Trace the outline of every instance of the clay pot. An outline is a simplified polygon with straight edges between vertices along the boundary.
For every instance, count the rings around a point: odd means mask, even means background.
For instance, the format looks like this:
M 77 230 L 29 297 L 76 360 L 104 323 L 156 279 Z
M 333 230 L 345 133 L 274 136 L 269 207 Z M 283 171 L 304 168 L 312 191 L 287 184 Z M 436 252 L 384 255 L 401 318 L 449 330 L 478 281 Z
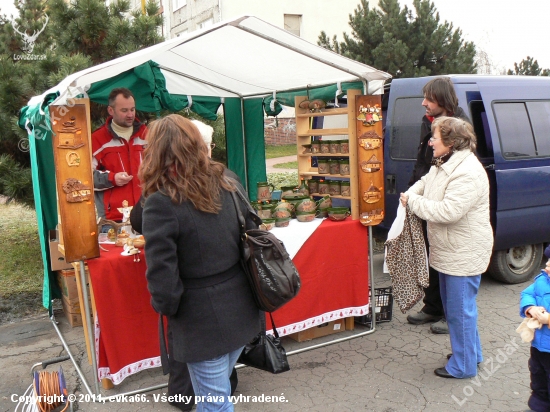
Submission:
M 275 223 L 275 227 L 287 227 L 290 223 L 291 218 L 289 217 L 287 218 L 276 218 Z
M 308 198 L 297 202 L 295 207 L 296 209 L 296 214 L 299 212 L 306 212 L 311 213 L 315 211 L 316 207 L 316 203 L 312 200 Z
M 310 222 L 314 220 L 315 218 L 315 212 L 296 212 L 296 219 L 300 222 Z
M 325 209 L 331 207 L 332 207 L 332 200 L 330 196 L 328 194 L 317 201 L 317 208 L 320 209 Z
M 270 219 L 262 219 L 262 224 L 260 227 L 261 229 L 266 230 L 271 230 L 275 225 L 276 219 L 272 218 L 268 218 Z
M 342 221 L 346 219 L 350 214 L 349 209 L 346 207 L 336 207 L 332 208 L 328 208 L 328 217 L 330 220 L 337 221 Z

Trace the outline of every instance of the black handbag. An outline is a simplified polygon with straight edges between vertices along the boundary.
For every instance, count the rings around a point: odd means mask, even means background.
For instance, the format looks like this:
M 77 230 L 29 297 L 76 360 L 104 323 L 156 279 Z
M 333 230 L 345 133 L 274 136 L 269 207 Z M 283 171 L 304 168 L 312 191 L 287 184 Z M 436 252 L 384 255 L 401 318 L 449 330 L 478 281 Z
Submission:
M 241 261 L 252 289 L 255 300 L 260 310 L 267 312 L 275 311 L 296 296 L 300 288 L 300 278 L 297 270 L 281 241 L 269 231 L 257 229 L 245 230 L 246 223 L 240 209 L 237 194 L 249 208 L 249 221 L 251 216 L 255 216 L 253 220 L 258 216 L 238 189 L 236 192 L 231 192 L 240 224 L 241 236 Z
M 262 332 L 258 335 L 249 343 L 245 346 L 237 362 L 249 366 L 276 374 L 290 370 L 290 368 L 285 350 L 281 343 L 280 338 L 273 320 L 271 313 L 270 314 L 271 321 L 273 326 L 274 336 L 266 334 L 265 327 L 265 317 L 262 316 L 263 321 Z

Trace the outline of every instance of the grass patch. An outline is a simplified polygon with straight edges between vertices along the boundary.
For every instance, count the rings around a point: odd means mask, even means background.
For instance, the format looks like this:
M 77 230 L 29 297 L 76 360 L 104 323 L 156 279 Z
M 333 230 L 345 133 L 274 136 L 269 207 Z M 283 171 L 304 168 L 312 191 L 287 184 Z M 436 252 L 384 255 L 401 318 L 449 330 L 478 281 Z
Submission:
M 282 163 L 273 165 L 273 168 L 292 169 L 298 169 L 298 162 L 296 161 L 291 161 L 293 162 Z
M 41 255 L 35 210 L 12 202 L 8 204 L 0 204 L 0 249 L 2 253 L 2 259 L 0 259 L 0 298 L 6 299 L 22 293 L 41 296 L 43 280 L 43 265 Z
M 277 146 L 269 145 L 265 146 L 266 159 L 288 156 L 297 154 L 297 148 L 295 144 L 290 145 L 285 145 Z

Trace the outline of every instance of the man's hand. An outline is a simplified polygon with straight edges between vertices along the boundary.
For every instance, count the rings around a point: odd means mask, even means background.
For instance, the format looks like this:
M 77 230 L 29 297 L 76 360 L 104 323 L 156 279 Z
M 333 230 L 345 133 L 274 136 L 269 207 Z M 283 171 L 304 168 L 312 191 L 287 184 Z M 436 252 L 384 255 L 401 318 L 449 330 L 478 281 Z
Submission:
M 123 186 L 130 182 L 133 178 L 133 176 L 131 175 L 129 175 L 125 172 L 119 172 L 115 174 L 115 182 L 116 186 Z
M 400 193 L 400 201 L 403 207 L 406 207 L 407 205 L 408 200 L 409 196 L 404 193 Z

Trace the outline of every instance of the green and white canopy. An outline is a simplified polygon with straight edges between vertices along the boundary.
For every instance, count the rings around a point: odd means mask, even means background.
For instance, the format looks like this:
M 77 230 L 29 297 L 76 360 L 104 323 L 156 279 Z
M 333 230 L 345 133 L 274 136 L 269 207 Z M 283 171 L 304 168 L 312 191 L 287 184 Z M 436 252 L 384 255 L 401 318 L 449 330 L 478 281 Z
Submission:
M 266 181 L 263 121 L 265 113 L 273 115 L 280 111 L 280 104 L 294 106 L 294 96 L 307 94 L 312 98 L 331 100 L 344 95 L 349 88 L 360 89 L 367 94 L 381 94 L 384 83 L 391 75 L 344 57 L 306 41 L 255 17 L 245 16 L 184 35 L 73 74 L 40 96 L 33 97 L 21 112 L 19 124 L 29 132 L 36 207 L 40 228 L 45 267 L 49 267 L 46 231 L 55 228 L 57 221 L 54 169 L 48 106 L 52 104 L 67 104 L 72 97 L 85 96 L 98 103 L 106 104 L 109 91 L 115 87 L 127 87 L 135 94 L 137 110 L 159 113 L 162 109 L 178 111 L 186 107 L 208 119 L 215 119 L 219 105 L 224 105 L 229 168 L 238 174 L 249 190 L 258 181 Z M 44 305 L 49 308 L 49 291 L 48 270 L 46 269 Z

